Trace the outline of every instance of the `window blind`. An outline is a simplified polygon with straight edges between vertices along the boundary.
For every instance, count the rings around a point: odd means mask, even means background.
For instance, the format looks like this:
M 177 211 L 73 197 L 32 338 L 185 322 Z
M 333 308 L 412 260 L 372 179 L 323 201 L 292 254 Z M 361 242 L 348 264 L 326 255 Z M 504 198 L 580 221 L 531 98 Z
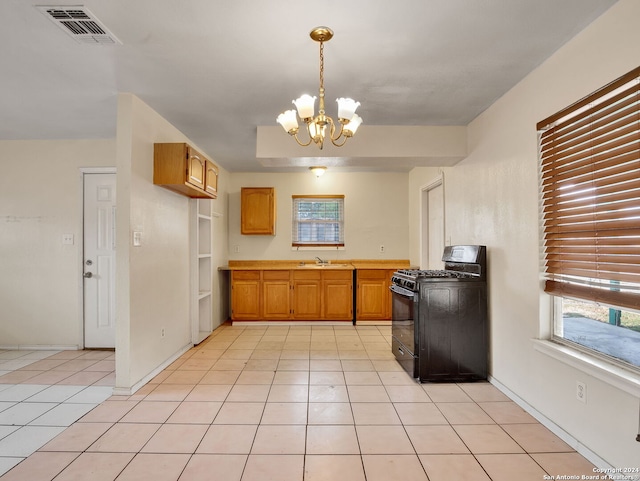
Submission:
M 545 291 L 554 295 L 583 299 L 623 308 L 640 309 L 640 69 L 639 67 L 553 116 L 538 123 L 541 185 L 541 211 L 544 241 Z
M 291 197 L 293 202 L 292 215 L 292 246 L 344 246 L 344 195 L 295 195 Z

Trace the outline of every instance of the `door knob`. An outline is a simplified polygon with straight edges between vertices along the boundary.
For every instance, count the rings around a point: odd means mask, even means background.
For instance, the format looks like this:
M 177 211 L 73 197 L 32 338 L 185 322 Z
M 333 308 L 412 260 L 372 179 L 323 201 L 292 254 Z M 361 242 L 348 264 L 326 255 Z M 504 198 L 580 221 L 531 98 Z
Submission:
M 92 272 L 87 272 L 83 274 L 83 277 L 86 278 L 92 278 L 93 276 Z

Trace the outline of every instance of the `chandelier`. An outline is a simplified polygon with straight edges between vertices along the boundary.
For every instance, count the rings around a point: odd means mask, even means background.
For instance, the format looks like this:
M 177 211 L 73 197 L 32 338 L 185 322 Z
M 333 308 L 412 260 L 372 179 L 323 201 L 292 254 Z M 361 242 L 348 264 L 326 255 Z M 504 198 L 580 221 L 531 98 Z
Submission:
M 335 146 L 340 147 L 346 143 L 347 139 L 353 136 L 362 122 L 362 120 L 355 112 L 360 103 L 350 98 L 337 98 L 338 108 L 338 116 L 339 130 L 333 119 L 325 113 L 324 99 L 325 95 L 324 84 L 324 42 L 329 41 L 333 36 L 333 31 L 326 27 L 316 27 L 310 33 L 310 37 L 315 41 L 320 43 L 320 71 L 319 104 L 318 115 L 314 117 L 314 109 L 316 97 L 305 94 L 292 102 L 298 110 L 288 110 L 278 116 L 277 121 L 287 133 L 294 137 L 297 143 L 304 147 L 310 145 L 312 141 L 322 150 L 326 138 L 330 139 Z M 308 140 L 304 142 L 298 137 L 299 127 L 297 116 L 305 123 L 308 136 Z

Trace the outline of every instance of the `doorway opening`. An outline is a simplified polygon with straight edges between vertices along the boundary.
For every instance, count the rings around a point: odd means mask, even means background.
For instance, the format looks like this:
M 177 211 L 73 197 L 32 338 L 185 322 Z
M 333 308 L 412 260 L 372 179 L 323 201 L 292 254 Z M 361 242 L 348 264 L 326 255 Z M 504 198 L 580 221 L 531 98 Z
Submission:
M 431 183 L 421 188 L 420 212 L 420 269 L 443 269 L 442 256 L 445 244 L 445 229 L 444 225 L 445 217 L 444 192 L 444 181 L 443 176 L 441 173 L 438 178 Z

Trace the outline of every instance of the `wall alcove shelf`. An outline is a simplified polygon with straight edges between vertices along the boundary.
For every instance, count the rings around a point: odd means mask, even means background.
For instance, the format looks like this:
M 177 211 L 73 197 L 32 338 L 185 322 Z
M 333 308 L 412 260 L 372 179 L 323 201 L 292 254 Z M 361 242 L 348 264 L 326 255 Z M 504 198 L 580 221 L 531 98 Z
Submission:
M 212 201 L 208 199 L 190 199 L 190 234 L 191 244 L 190 248 L 191 256 L 191 309 L 192 343 L 198 344 L 211 334 L 213 327 L 213 298 L 212 294 L 213 274 L 212 235 Z

